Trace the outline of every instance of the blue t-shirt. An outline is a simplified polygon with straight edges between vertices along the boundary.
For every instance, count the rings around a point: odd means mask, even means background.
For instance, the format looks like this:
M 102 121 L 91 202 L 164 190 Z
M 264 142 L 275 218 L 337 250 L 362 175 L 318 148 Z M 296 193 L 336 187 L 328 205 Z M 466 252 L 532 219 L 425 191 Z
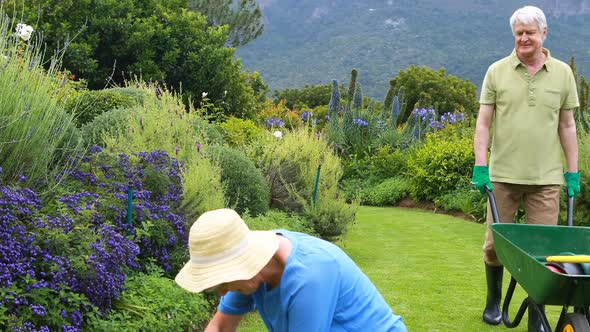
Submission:
M 253 295 L 245 295 L 238 292 L 229 292 L 221 298 L 219 310 L 225 314 L 240 315 L 257 309 L 270 332 L 304 332 L 369 331 L 406 332 L 407 330 L 400 316 L 396 316 L 373 284 L 354 262 L 336 245 L 309 235 L 280 229 L 274 231 L 291 240 L 292 246 L 279 286 L 269 290 L 266 283 L 262 284 Z

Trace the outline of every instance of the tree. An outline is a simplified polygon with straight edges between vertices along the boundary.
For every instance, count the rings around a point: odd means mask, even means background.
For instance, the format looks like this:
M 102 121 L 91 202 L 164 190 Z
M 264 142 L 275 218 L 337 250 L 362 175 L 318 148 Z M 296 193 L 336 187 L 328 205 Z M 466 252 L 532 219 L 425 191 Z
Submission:
M 401 70 L 395 80 L 395 87 L 396 95 L 403 94 L 404 102 L 398 123 L 404 123 L 415 108 L 433 108 L 440 114 L 459 111 L 464 113 L 473 115 L 477 113 L 478 103 L 475 85 L 469 81 L 460 79 L 451 75 L 447 76 L 444 67 L 437 71 L 430 69 L 425 66 L 416 66 L 412 65 L 406 70 Z
M 225 115 L 253 116 L 256 102 L 248 73 L 241 72 L 242 66 L 239 60 L 233 60 L 235 49 L 225 47 L 228 37 L 227 26 L 210 27 L 204 15 L 186 9 L 186 0 L 106 0 L 100 1 L 84 0 L 7 0 L 6 9 L 24 2 L 23 22 L 37 23 L 36 30 L 41 31 L 50 50 L 68 46 L 64 59 L 64 67 L 80 78 L 87 79 L 89 88 L 100 89 L 110 84 L 123 85 L 128 78 L 139 77 L 144 80 L 164 82 L 169 88 L 182 93 L 185 100 L 190 100 L 197 105 L 201 102 L 203 93 L 207 93 L 207 98 L 225 111 Z
M 262 12 L 256 0 L 188 0 L 189 9 L 199 12 L 207 16 L 207 21 L 212 26 L 216 26 L 229 25 L 229 38 L 227 42 L 228 46 L 235 47 L 242 46 L 260 36 L 263 30 L 264 26 L 262 19 Z
M 290 109 L 301 107 L 305 107 L 314 108 L 318 106 L 329 104 L 332 93 L 330 84 L 318 85 L 310 85 L 306 84 L 303 88 L 278 90 L 273 92 L 273 101 L 277 104 L 282 100 L 286 100 L 286 106 Z

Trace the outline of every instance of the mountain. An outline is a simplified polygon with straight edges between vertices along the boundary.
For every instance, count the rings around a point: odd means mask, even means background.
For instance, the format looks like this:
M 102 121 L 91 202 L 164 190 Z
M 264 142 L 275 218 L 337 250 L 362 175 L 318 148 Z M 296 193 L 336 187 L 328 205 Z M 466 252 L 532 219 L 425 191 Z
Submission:
M 436 70 L 444 67 L 447 73 L 470 81 L 479 87 L 488 65 L 512 52 L 514 40 L 509 25 L 509 18 L 515 9 L 531 3 L 543 9 L 547 17 L 549 32 L 545 45 L 554 57 L 566 62 L 575 55 L 578 72 L 589 78 L 590 72 L 590 24 L 584 23 L 590 21 L 590 0 L 546 0 L 532 1 L 510 0 L 259 0 L 265 20 L 265 30 L 261 37 L 236 51 L 246 69 L 259 72 L 272 89 L 296 88 L 309 84 L 327 84 L 334 78 L 347 85 L 352 68 L 357 68 L 364 94 L 379 99 L 384 98 L 390 79 L 411 65 L 424 65 Z

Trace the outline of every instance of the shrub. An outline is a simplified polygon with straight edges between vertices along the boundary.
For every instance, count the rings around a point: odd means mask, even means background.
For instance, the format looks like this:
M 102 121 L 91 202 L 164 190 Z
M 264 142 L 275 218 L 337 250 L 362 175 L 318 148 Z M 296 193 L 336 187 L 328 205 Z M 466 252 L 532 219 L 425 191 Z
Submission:
M 181 288 L 172 280 L 162 276 L 162 271 L 157 268 L 152 268 L 146 273 L 141 273 L 130 276 L 125 284 L 125 291 L 115 303 L 114 308 L 109 314 L 103 317 L 94 317 L 87 322 L 87 330 L 102 331 L 195 331 L 203 328 L 210 317 L 210 305 L 202 295 L 188 292 Z
M 120 93 L 120 92 L 108 89 L 106 90 L 94 90 L 84 91 L 68 102 L 67 108 L 69 112 L 76 115 L 76 120 L 78 127 L 90 122 L 97 116 L 106 112 L 119 108 L 129 108 L 135 106 L 136 100 L 132 97 Z
M 373 188 L 365 189 L 362 194 L 361 203 L 369 205 L 379 206 L 394 205 L 409 195 L 410 187 L 409 179 L 401 178 L 391 178 L 382 182 Z
M 71 91 L 67 78 L 60 70 L 60 53 L 43 62 L 43 41 L 37 38 L 35 33 L 30 41 L 25 42 L 12 35 L 10 21 L 4 13 L 0 14 L 0 158 L 3 169 L 3 178 L 8 182 L 15 182 L 21 175 L 26 174 L 29 183 L 52 180 L 49 176 L 55 167 L 68 168 L 70 163 L 63 157 L 65 153 L 76 153 L 79 147 L 75 131 L 70 127 L 75 127 L 73 116 L 64 110 L 63 101 L 69 97 Z M 49 67 L 44 70 L 43 65 Z
M 470 182 L 464 179 L 462 182 L 458 184 L 454 190 L 441 196 L 437 197 L 434 201 L 435 205 L 449 211 L 459 211 L 473 218 L 477 222 L 481 223 L 485 222 L 486 209 L 487 203 L 487 196 L 476 190 Z
M 411 195 L 419 200 L 426 200 L 433 201 L 436 197 L 441 196 L 453 190 L 457 184 L 470 177 L 474 162 L 473 149 L 473 133 L 472 129 L 463 131 L 458 126 L 448 126 L 447 128 L 427 134 L 424 144 L 418 147 L 410 155 L 408 159 L 407 173 L 411 181 Z
M 248 226 L 252 230 L 261 230 L 284 229 L 300 232 L 312 235 L 317 235 L 317 234 L 308 220 L 303 217 L 272 209 L 265 214 L 256 217 L 244 216 L 244 219 Z
M 578 155 L 578 165 L 580 174 L 581 190 L 580 194 L 574 199 L 574 225 L 583 226 L 590 226 L 590 133 L 579 130 L 578 141 L 579 150 Z M 567 224 L 567 197 L 563 192 L 561 198 L 561 203 L 562 211 L 560 215 L 560 224 Z
M 0 330 L 35 329 L 57 330 L 66 329 L 79 331 L 86 316 L 93 315 L 96 308 L 106 311 L 110 308 L 112 299 L 120 296 L 125 278 L 125 271 L 136 266 L 135 259 L 139 252 L 137 245 L 117 232 L 110 225 L 90 222 L 90 213 L 74 213 L 66 207 L 75 197 L 85 200 L 84 205 L 94 205 L 98 195 L 89 194 L 61 197 L 55 204 L 65 205 L 56 213 L 47 211 L 36 193 L 27 188 L 0 186 L 0 238 L 4 239 L 0 250 Z
M 114 109 L 98 115 L 90 122 L 83 125 L 80 129 L 83 140 L 87 146 L 91 146 L 95 145 L 104 146 L 103 135 L 120 135 L 124 133 L 128 130 L 130 121 L 138 111 L 136 108 L 120 108 L 118 109 Z
M 240 147 L 248 145 L 257 140 L 259 136 L 263 134 L 263 129 L 259 127 L 251 120 L 247 119 L 245 120 L 234 117 L 230 117 L 223 123 L 219 125 L 225 141 L 231 146 Z
M 339 159 L 333 152 L 324 139 L 320 139 L 306 128 L 300 128 L 290 132 L 286 132 L 282 139 L 277 139 L 268 133 L 268 140 L 261 142 L 265 145 L 258 151 L 262 154 L 256 159 L 261 162 L 261 167 L 271 190 L 271 206 L 284 210 L 297 213 L 303 213 L 303 202 L 311 203 L 319 166 L 321 166 L 320 173 L 320 179 L 318 187 L 318 196 L 337 198 L 338 192 L 338 182 L 342 173 Z
M 338 197 L 338 182 L 341 176 L 340 160 L 329 147 L 326 141 L 306 128 L 299 128 L 293 131 L 285 133 L 282 139 L 278 139 L 268 134 L 269 139 L 263 142 L 266 146 L 259 150 L 261 154 L 259 159 L 271 191 L 271 206 L 287 211 L 304 215 L 311 221 L 314 229 L 322 238 L 333 238 L 343 233 L 348 225 L 353 219 L 357 208 L 348 206 L 345 202 Z M 320 172 L 317 193 L 315 190 L 319 167 Z
M 226 199 L 226 205 L 233 208 L 240 214 L 246 213 L 256 216 L 260 214 L 264 214 L 268 209 L 269 205 L 269 191 L 262 172 L 256 168 L 255 164 L 242 153 L 237 150 L 228 147 L 220 146 L 215 148 L 213 152 L 215 160 L 221 168 L 221 181 L 223 185 Z
M 182 100 L 176 95 L 163 88 L 158 87 L 158 93 L 155 92 L 155 87 L 139 82 L 133 82 L 130 86 L 146 92 L 147 96 L 143 100 L 143 105 L 137 107 L 137 112 L 134 112 L 127 131 L 106 135 L 103 138 L 108 151 L 130 153 L 140 151 L 162 150 L 182 160 L 187 160 L 194 156 L 201 156 L 208 150 L 210 143 L 222 141 L 217 131 L 213 129 L 191 108 L 188 113 Z
M 364 204 L 363 197 L 364 197 L 363 193 L 370 190 L 377 184 L 374 180 L 365 178 L 349 178 L 343 179 L 340 183 L 342 196 L 350 203 L 357 200 L 362 204 Z
M 111 91 L 134 100 L 135 105 L 142 105 L 145 98 L 149 97 L 150 93 L 143 89 L 133 86 L 128 86 L 126 87 L 117 87 L 108 89 L 108 91 Z
M 346 233 L 348 226 L 354 222 L 358 208 L 358 204 L 348 204 L 342 200 L 339 200 L 328 197 L 321 197 L 316 204 L 304 204 L 306 218 L 310 220 L 316 233 L 324 239 L 332 241 Z
M 183 190 L 181 208 L 182 214 L 187 217 L 188 221 L 191 222 L 195 220 L 203 213 L 210 210 L 222 208 L 225 206 L 223 186 L 221 180 L 221 170 L 219 166 L 213 163 L 210 158 L 200 157 L 196 156 L 186 162 L 185 168 L 181 174 L 183 179 Z

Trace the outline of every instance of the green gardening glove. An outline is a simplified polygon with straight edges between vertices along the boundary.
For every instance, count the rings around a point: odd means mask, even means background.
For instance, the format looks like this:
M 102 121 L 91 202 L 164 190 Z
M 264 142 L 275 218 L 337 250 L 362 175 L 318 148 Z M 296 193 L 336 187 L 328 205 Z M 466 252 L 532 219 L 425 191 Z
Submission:
M 575 198 L 580 192 L 580 176 L 579 172 L 572 173 L 568 172 L 567 171 L 564 175 L 566 182 L 566 183 L 568 190 L 568 197 L 573 197 Z
M 481 166 L 475 165 L 473 169 L 472 179 L 471 183 L 482 193 L 486 193 L 485 188 L 487 188 L 492 191 L 493 189 L 489 175 L 489 168 L 486 166 Z

